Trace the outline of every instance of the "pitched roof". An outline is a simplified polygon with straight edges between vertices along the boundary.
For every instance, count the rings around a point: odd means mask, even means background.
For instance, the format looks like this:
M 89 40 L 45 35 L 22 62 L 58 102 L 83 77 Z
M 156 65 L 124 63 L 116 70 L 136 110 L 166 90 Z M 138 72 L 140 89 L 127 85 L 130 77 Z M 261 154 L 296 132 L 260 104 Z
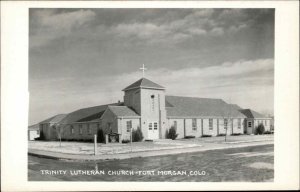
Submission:
M 36 124 L 28 126 L 28 130 L 39 130 L 39 124 Z
M 237 110 L 232 107 L 221 99 L 200 98 L 190 97 L 170 96 L 166 96 L 166 102 L 167 102 L 174 107 L 166 107 L 167 115 L 167 117 L 197 117 L 201 116 L 206 117 L 231 117 L 244 118 L 245 116 Z
M 139 115 L 134 111 L 128 107 L 126 106 L 110 106 L 108 107 L 111 111 L 111 112 L 115 114 L 116 116 L 121 117 L 139 117 Z
M 81 122 L 90 121 L 100 118 L 108 106 L 113 105 L 123 105 L 123 103 L 113 103 L 111 104 L 103 105 L 86 108 L 80 109 L 70 113 L 61 121 L 61 123 L 66 124 L 77 122 Z
M 239 105 L 235 104 L 227 104 L 229 105 L 233 108 L 237 110 L 241 110 L 242 109 Z
M 39 123 L 45 124 L 43 123 L 58 123 L 59 122 L 66 117 L 66 114 L 60 114 L 53 116 Z
M 250 109 L 240 109 L 239 111 L 244 114 L 247 118 L 265 118 L 267 117 L 257 112 Z
M 165 89 L 164 87 L 153 82 L 145 78 L 141 78 L 141 79 L 137 81 L 123 89 L 123 91 L 124 91 L 137 88 L 148 88 L 161 89 Z

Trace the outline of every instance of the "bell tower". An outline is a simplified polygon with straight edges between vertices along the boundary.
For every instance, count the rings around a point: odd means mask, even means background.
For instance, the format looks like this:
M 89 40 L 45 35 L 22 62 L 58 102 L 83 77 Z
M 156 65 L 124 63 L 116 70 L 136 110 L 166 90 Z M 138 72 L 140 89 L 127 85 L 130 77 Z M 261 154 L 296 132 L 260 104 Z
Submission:
M 122 90 L 126 93 L 124 93 L 124 105 L 125 105 L 131 108 L 137 113 L 141 116 L 140 122 L 140 126 L 143 133 L 144 139 L 149 140 L 157 139 L 162 138 L 163 132 L 165 129 L 166 121 L 165 98 L 165 88 L 143 77 L 139 80 Z

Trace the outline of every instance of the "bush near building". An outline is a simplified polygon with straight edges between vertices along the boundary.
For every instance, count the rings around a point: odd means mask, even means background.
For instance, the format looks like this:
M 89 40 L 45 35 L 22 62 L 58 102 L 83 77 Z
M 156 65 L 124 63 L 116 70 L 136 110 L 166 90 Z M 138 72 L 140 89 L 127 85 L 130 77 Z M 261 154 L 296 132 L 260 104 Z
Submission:
M 132 140 L 133 142 L 137 142 L 142 141 L 144 137 L 143 136 L 141 129 L 138 127 L 137 129 L 133 130 L 132 131 Z
M 166 138 L 169 139 L 175 140 L 177 138 L 178 134 L 177 135 L 175 127 L 172 126 L 169 130 L 166 130 Z
M 264 134 L 265 130 L 265 128 L 263 124 L 259 124 L 255 129 L 255 133 L 253 134 L 258 135 Z

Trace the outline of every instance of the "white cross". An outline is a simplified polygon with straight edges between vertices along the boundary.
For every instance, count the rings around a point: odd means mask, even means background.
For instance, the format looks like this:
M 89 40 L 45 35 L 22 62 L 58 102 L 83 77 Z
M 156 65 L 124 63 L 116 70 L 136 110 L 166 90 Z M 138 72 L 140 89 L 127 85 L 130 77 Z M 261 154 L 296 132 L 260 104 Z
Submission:
M 144 78 L 144 73 L 146 69 L 147 71 L 147 68 L 145 68 L 144 63 L 142 68 L 140 68 L 143 72 L 143 76 Z

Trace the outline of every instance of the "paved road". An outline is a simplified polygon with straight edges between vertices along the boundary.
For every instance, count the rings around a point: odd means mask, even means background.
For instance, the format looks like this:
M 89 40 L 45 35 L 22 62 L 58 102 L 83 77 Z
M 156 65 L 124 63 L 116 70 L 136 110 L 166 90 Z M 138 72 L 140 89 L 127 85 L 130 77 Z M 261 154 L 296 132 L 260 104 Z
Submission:
M 266 145 L 262 146 L 254 146 L 242 148 L 209 151 L 170 155 L 152 157 L 136 158 L 120 160 L 115 160 L 92 162 L 80 162 L 56 160 L 29 156 L 29 168 L 28 175 L 29 181 L 55 181 L 59 180 L 68 181 L 212 181 L 216 182 L 225 181 L 253 181 L 257 182 L 268 181 L 272 181 L 274 176 L 274 171 L 273 167 L 274 161 L 274 149 L 273 145 Z

